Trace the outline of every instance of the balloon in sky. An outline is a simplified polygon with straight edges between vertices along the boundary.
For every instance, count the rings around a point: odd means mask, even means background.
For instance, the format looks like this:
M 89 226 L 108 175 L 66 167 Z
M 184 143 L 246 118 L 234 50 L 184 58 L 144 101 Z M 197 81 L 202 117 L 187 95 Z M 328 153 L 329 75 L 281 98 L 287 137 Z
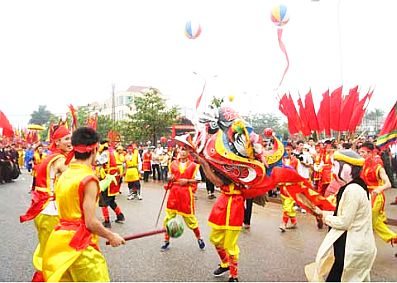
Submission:
M 284 54 L 286 59 L 287 64 L 279 84 L 280 87 L 282 83 L 287 72 L 289 68 L 289 60 L 285 45 L 282 40 L 283 28 L 283 26 L 287 24 L 289 20 L 289 17 L 287 13 L 287 7 L 284 5 L 277 5 L 272 9 L 271 14 L 271 19 L 273 23 L 277 26 L 278 40 L 279 46 L 281 50 Z
M 191 21 L 189 21 L 186 23 L 185 30 L 185 35 L 190 39 L 195 39 L 200 36 L 201 32 L 201 27 L 199 23 Z
M 287 12 L 287 7 L 284 5 L 278 5 L 274 7 L 271 12 L 271 19 L 276 26 L 283 26 L 288 23 L 289 19 L 289 16 Z

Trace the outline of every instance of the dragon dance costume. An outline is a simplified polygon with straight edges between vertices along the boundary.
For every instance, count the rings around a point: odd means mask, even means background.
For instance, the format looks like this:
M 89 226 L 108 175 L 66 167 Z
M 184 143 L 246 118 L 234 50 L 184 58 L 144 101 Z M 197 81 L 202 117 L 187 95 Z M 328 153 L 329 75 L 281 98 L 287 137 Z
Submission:
M 335 204 L 321 196 L 317 192 L 310 190 L 311 184 L 294 170 L 275 166 L 272 170 L 270 176 L 266 175 L 265 161 L 268 165 L 276 163 L 282 158 L 284 151 L 281 141 L 274 137 L 276 150 L 269 154 L 264 151 L 258 135 L 254 133 L 252 127 L 241 118 L 238 113 L 229 107 L 222 107 L 218 109 L 212 108 L 199 119 L 198 130 L 191 143 L 186 136 L 186 142 L 201 156 L 205 159 L 212 171 L 226 178 L 220 178 L 224 181 L 221 187 L 222 194 L 215 203 L 209 218 L 209 224 L 212 228 L 210 239 L 215 246 L 221 261 L 219 269 L 213 271 L 216 277 L 230 270 L 231 280 L 237 280 L 239 249 L 237 245 L 238 237 L 242 226 L 244 215 L 244 200 L 262 195 L 277 186 L 283 186 L 288 187 L 288 193 L 300 206 L 308 209 L 312 213 L 315 205 L 330 210 L 335 209 Z M 302 202 L 302 195 L 306 196 L 305 201 Z

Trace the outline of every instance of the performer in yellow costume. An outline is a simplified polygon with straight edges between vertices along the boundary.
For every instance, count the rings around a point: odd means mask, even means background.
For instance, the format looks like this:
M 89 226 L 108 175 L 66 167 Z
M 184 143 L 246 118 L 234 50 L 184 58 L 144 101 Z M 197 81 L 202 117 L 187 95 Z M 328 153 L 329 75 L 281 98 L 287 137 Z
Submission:
M 60 221 L 51 234 L 43 254 L 43 272 L 45 281 L 57 282 L 62 281 L 110 281 L 106 261 L 98 246 L 98 236 L 105 238 L 110 242 L 111 246 L 115 247 L 125 243 L 124 239 L 117 234 L 105 228 L 96 217 L 95 213 L 100 189 L 98 180 L 92 168 L 95 163 L 99 136 L 92 128 L 83 127 L 76 130 L 72 136 L 73 151 L 68 156 L 66 164 L 75 156 L 75 160 L 62 175 L 56 185 L 55 191 Z
M 59 220 L 55 200 L 54 187 L 59 175 L 68 168 L 65 164 L 66 156 L 72 149 L 71 140 L 71 134 L 67 128 L 63 126 L 59 126 L 54 132 L 51 138 L 52 142 L 50 148 L 52 153 L 42 160 L 40 164 L 36 166 L 34 186 L 32 193 L 32 199 L 31 204 L 26 213 L 20 217 L 20 223 L 34 219 L 35 226 L 37 230 L 39 242 L 33 256 L 33 264 L 36 270 L 34 275 L 32 281 L 37 282 L 43 281 L 42 268 L 42 255 L 46 244 L 50 234 Z
M 125 174 L 125 164 L 124 166 L 125 161 L 125 157 L 124 148 L 120 145 L 116 147 L 116 152 L 114 153 L 117 165 L 117 166 L 119 169 L 119 175 L 121 176 L 120 178 L 120 182 L 121 184 L 123 180 L 122 179 Z
M 374 231 L 381 239 L 388 243 L 397 244 L 397 234 L 388 227 L 385 222 L 387 219 L 384 208 L 385 204 L 385 197 L 384 190 L 391 188 L 391 184 L 380 159 L 376 158 L 373 153 L 374 147 L 373 143 L 369 142 L 365 142 L 359 149 L 359 154 L 366 159 L 361 173 L 361 177 L 365 182 L 371 194 L 372 210 L 372 223 Z
M 137 146 L 134 144 L 127 147 L 127 153 L 125 157 L 126 172 L 125 173 L 125 181 L 128 184 L 129 192 L 128 200 L 132 200 L 136 197 L 140 200 L 142 200 L 141 188 L 140 179 L 140 169 L 142 166 Z

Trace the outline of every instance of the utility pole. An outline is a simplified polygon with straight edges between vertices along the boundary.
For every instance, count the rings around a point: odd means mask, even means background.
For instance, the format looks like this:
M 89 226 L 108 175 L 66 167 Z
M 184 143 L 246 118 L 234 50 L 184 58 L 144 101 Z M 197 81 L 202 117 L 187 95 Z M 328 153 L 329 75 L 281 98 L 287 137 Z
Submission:
M 116 121 L 115 112 L 115 85 L 113 82 L 112 87 L 112 115 L 111 113 L 112 123 L 113 124 L 112 127 L 114 131 L 115 129 L 115 119 Z

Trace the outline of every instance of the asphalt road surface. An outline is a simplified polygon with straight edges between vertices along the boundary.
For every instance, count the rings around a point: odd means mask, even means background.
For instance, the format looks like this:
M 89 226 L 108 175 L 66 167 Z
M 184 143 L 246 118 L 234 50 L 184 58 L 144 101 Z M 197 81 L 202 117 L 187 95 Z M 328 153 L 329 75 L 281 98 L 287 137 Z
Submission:
M 211 274 L 219 262 L 218 257 L 208 238 L 210 229 L 206 222 L 214 200 L 207 199 L 205 189 L 201 188 L 197 191 L 196 212 L 203 237 L 207 245 L 204 251 L 200 250 L 192 231 L 186 228 L 184 234 L 179 238 L 171 240 L 170 250 L 163 252 L 159 251 L 164 239 L 162 234 L 151 236 L 130 241 L 125 246 L 114 248 L 105 245 L 105 241 L 101 239 L 101 248 L 107 260 L 112 281 L 202 281 L 223 282 L 228 280 L 227 275 L 216 278 Z M 251 231 L 241 233 L 239 241 L 240 250 L 239 271 L 239 281 L 306 281 L 304 266 L 314 260 L 318 248 L 326 233 L 326 229 L 317 230 L 313 216 L 298 213 L 298 228 L 281 234 L 278 228 L 281 218 L 281 206 L 276 203 L 267 203 L 265 207 L 254 206 L 251 224 Z M 36 231 L 32 222 L 19 224 L 19 215 L 24 213 L 30 202 L 29 187 L 31 183 L 31 176 L 25 172 L 13 183 L 0 185 L 0 197 L 2 204 L 0 208 L 0 242 L 2 246 L 0 257 L 0 281 L 30 281 L 33 271 L 31 260 L 37 241 Z M 126 217 L 126 222 L 122 224 L 112 222 L 112 230 L 122 235 L 126 235 L 154 230 L 156 220 L 164 193 L 161 182 L 143 183 L 143 200 L 127 200 L 127 187 L 123 183 L 122 194 L 116 199 Z M 397 281 L 397 259 L 394 255 L 397 250 L 376 237 L 378 252 L 371 274 L 372 281 Z M 386 206 L 386 212 L 390 218 L 397 218 L 397 206 Z M 397 189 L 392 189 L 388 194 L 388 203 L 397 195 Z M 163 211 L 158 225 L 161 226 L 164 213 Z M 102 216 L 98 208 L 98 217 Z M 115 218 L 111 210 L 111 218 Z

